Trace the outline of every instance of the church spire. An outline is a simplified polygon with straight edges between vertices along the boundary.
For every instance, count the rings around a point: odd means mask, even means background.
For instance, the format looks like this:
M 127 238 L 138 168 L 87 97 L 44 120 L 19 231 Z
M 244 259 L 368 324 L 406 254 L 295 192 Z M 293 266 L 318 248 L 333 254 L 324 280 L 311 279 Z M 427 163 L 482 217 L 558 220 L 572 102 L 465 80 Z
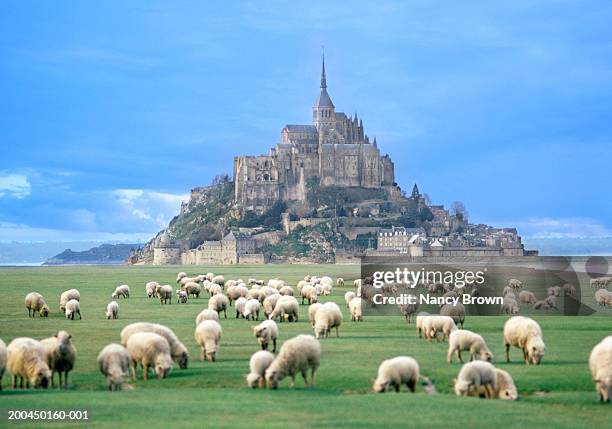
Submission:
M 323 88 L 327 88 L 326 80 L 325 65 L 324 59 L 324 55 L 323 53 L 322 61 L 322 65 L 321 82 L 321 86 L 320 86 L 323 90 Z

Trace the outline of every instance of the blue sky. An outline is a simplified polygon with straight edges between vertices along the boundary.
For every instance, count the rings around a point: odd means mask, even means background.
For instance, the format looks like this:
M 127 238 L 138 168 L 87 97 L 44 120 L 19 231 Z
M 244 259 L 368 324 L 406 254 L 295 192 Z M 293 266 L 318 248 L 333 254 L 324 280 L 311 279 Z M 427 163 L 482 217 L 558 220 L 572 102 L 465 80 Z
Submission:
M 325 45 L 329 92 L 338 110 L 362 116 L 368 135 L 377 137 L 380 149 L 394 158 L 398 183 L 408 191 L 414 182 L 436 203 L 465 202 L 472 221 L 518 227 L 522 235 L 539 237 L 612 236 L 612 202 L 609 196 L 612 145 L 612 2 L 564 1 L 464 2 L 255 2 L 58 2 L 3 1 L 0 5 L 0 240 L 144 240 L 163 227 L 176 212 L 192 187 L 208 184 L 216 174 L 231 173 L 234 154 L 264 154 L 278 139 L 285 123 L 309 123 L 319 84 L 321 45 Z

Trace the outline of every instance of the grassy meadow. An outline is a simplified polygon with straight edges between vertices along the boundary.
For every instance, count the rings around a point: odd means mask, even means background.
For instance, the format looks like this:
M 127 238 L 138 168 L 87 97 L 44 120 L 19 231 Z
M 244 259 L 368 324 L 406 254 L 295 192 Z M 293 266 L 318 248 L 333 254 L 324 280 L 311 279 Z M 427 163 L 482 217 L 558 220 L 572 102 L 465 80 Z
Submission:
M 71 387 L 66 390 L 14 390 L 10 388 L 10 374 L 4 374 L 0 396 L 0 427 L 42 426 L 40 421 L 19 422 L 7 421 L 7 410 L 89 410 L 88 422 L 48 422 L 50 427 L 73 427 L 81 423 L 96 428 L 218 427 L 363 427 L 488 427 L 499 422 L 505 428 L 544 427 L 569 428 L 609 427 L 612 417 L 612 406 L 599 404 L 586 361 L 593 346 L 612 331 L 612 318 L 599 316 L 581 317 L 535 316 L 543 328 L 547 351 L 541 366 L 525 366 L 518 348 L 511 351 L 512 363 L 504 363 L 502 333 L 505 316 L 467 318 L 465 328 L 482 334 L 495 355 L 494 364 L 512 373 L 521 398 L 515 402 L 456 397 L 452 391 L 453 380 L 460 368 L 460 363 L 446 364 L 446 343 L 428 343 L 416 337 L 413 324 L 409 325 L 399 316 L 370 316 L 360 323 L 351 322 L 342 297 L 359 273 L 359 266 L 265 265 L 261 266 L 213 267 L 50 267 L 0 268 L 0 337 L 8 344 L 14 337 L 25 336 L 41 339 L 63 329 L 71 333 L 78 352 L 76 366 L 70 377 Z M 347 287 L 335 288 L 332 297 L 323 297 L 320 301 L 333 300 L 343 308 L 344 322 L 340 330 L 341 337 L 322 340 L 322 358 L 315 389 L 305 389 L 301 378 L 297 378 L 297 389 L 289 389 L 289 378 L 284 379 L 278 391 L 247 389 L 244 378 L 251 354 L 259 349 L 250 327 L 257 323 L 234 318 L 233 308 L 221 322 L 223 333 L 217 363 L 199 362 L 199 349 L 193 337 L 195 316 L 206 306 L 207 296 L 181 304 L 161 306 L 157 300 L 145 298 L 144 284 L 151 280 L 175 285 L 176 273 L 182 270 L 194 275 L 211 271 L 231 278 L 283 278 L 293 287 L 307 273 L 347 279 Z M 167 380 L 137 380 L 132 391 L 109 392 L 96 364 L 97 354 L 107 343 L 119 341 L 119 333 L 124 326 L 135 321 L 160 322 L 172 328 L 189 349 L 191 360 L 187 370 L 174 369 Z M 402 393 L 373 394 L 370 390 L 379 364 L 385 358 L 408 354 L 418 360 L 422 373 L 434 379 L 439 394 L 430 397 L 418 385 L 416 394 Z M 60 292 L 70 288 L 80 289 L 83 320 L 67 321 L 58 309 Z M 30 290 L 44 295 L 52 311 L 48 319 L 28 319 L 23 299 Z M 106 320 L 104 312 L 112 291 L 122 282 L 130 285 L 132 298 L 120 301 L 119 320 Z M 312 333 L 307 317 L 307 306 L 300 306 L 300 322 L 280 324 L 279 346 L 287 339 L 301 333 Z

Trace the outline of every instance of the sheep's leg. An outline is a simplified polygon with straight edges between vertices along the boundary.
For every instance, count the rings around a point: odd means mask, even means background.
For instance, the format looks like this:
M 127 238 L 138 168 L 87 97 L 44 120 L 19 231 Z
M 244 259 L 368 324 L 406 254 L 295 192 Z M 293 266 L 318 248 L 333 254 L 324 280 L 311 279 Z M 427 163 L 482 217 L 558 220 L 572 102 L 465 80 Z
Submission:
M 339 326 L 336 326 L 336 332 L 338 338 L 339 336 Z
M 292 373 L 291 376 L 291 380 L 290 387 L 293 388 L 295 387 L 295 373 Z
M 68 383 L 68 371 L 65 371 L 64 376 L 64 385 L 67 389 Z
M 316 368 L 313 367 L 311 371 L 311 382 L 310 387 L 314 387 L 315 385 L 315 380 Z
M 227 318 L 227 313 L 226 309 L 224 309 L 224 314 L 226 320 Z
M 510 348 L 510 344 L 506 343 L 505 346 L 505 348 L 506 362 L 510 363 L 509 352 Z
M 131 360 L 130 363 L 130 367 L 133 381 L 134 380 L 136 380 L 136 370 L 135 365 L 136 367 L 136 362 L 135 360 Z
M 201 347 L 201 353 L 200 355 L 201 361 L 205 361 L 205 348 L 203 347 Z
M 146 380 L 148 380 L 148 372 L 149 368 L 147 363 L 143 360 L 141 363 L 143 375 L 143 379 Z
M 15 389 L 17 388 L 17 377 L 16 375 L 12 375 L 12 388 Z
M 277 341 L 275 337 L 273 340 L 273 351 L 275 354 L 277 346 Z
M 415 392 L 415 388 L 416 380 L 412 379 L 414 380 L 409 380 L 406 384 L 410 391 L 413 393 Z
M 399 393 L 400 391 L 400 384 L 394 384 L 394 388 L 396 393 Z
M 307 376 L 307 372 L 306 370 L 302 370 L 301 373 L 304 380 L 305 386 L 305 387 L 309 387 L 308 379 Z
M 452 363 L 452 356 L 453 350 L 449 348 L 449 350 L 447 354 L 447 361 L 449 364 Z
M 457 349 L 457 356 L 460 362 L 463 363 L 462 357 L 461 354 L 461 349 Z

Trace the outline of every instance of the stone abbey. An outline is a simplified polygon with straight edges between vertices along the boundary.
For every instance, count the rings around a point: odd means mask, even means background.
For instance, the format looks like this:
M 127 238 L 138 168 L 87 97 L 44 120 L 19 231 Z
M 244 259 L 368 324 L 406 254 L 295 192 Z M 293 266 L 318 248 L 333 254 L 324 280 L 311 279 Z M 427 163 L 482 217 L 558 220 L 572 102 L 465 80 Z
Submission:
M 306 184 L 309 179 L 316 178 L 321 186 L 339 186 L 373 188 L 394 187 L 394 164 L 388 155 L 381 156 L 375 137 L 372 143 L 365 133 L 363 123 L 356 114 L 352 117 L 337 111 L 327 91 L 325 64 L 323 58 L 320 92 L 313 107 L 313 125 L 287 125 L 282 129 L 280 142 L 271 149 L 269 155 L 251 156 L 235 156 L 234 164 L 235 201 L 245 210 L 251 210 L 260 213 L 265 211 L 278 201 L 306 201 Z

